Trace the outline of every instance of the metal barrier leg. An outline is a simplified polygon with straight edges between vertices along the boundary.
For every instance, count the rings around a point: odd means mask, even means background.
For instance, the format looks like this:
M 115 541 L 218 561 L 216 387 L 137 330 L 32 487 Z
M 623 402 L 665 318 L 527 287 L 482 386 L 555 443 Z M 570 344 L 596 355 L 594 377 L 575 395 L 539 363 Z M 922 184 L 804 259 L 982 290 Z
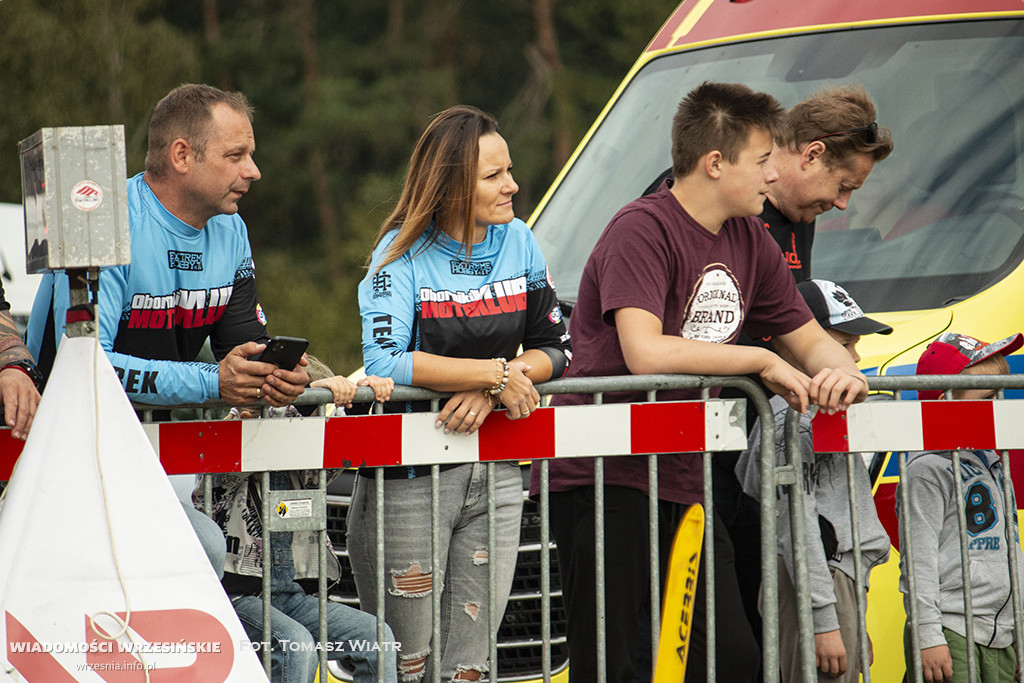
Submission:
M 785 427 L 787 467 L 792 468 L 795 479 L 789 490 L 790 521 L 792 526 L 793 548 L 794 585 L 796 590 L 797 604 L 798 629 L 803 677 L 808 681 L 816 680 L 816 671 L 814 645 L 814 631 L 811 607 L 809 577 L 807 559 L 807 540 L 804 493 L 803 487 L 799 484 L 802 465 L 802 456 L 799 450 L 799 422 L 800 414 L 791 408 L 787 413 Z
M 858 468 L 862 465 L 856 461 L 863 456 L 859 454 L 847 454 L 846 460 L 853 546 L 854 580 L 856 591 L 856 610 L 859 651 L 855 653 L 847 652 L 848 667 L 853 667 L 855 661 L 859 661 L 864 683 L 870 683 L 870 657 L 866 624 L 866 594 L 863 587 L 865 570 L 862 555 L 860 526 L 857 505 L 857 486 L 856 479 Z
M 912 534 L 907 533 L 906 524 L 902 522 L 899 526 L 899 535 L 902 567 L 907 569 L 902 572 L 906 581 L 908 593 L 910 597 L 908 601 L 909 607 L 908 623 L 909 627 L 911 653 L 905 653 L 905 659 L 911 663 L 910 672 L 915 683 L 923 683 L 923 674 L 920 653 L 921 649 L 920 640 L 920 626 L 918 610 L 916 602 L 917 591 L 915 574 L 912 570 L 913 565 L 913 543 Z M 907 476 L 907 453 L 899 453 L 898 457 L 899 477 L 901 483 L 898 487 L 899 504 L 904 511 L 909 510 L 910 488 Z
M 604 462 L 602 456 L 594 459 L 595 472 L 594 477 L 594 513 L 595 535 L 595 595 L 596 605 L 597 683 L 606 683 L 607 677 L 606 665 L 607 661 L 605 586 L 604 510 Z
M 703 562 L 705 597 L 705 620 L 706 680 L 713 682 L 717 680 L 716 613 L 716 589 L 715 582 L 716 572 L 714 538 L 714 509 L 711 474 L 711 454 L 706 452 L 703 455 L 705 515 L 704 521 Z
M 779 669 L 778 600 L 777 551 L 777 521 L 776 486 L 787 482 L 795 482 L 792 471 L 778 472 L 776 468 L 775 429 L 762 429 L 760 449 L 761 546 L 762 579 L 761 588 L 763 679 L 765 683 L 779 683 Z M 750 395 L 750 399 L 756 408 L 762 425 L 774 424 L 773 412 L 767 398 L 761 393 Z
M 703 554 L 705 577 L 705 613 L 706 661 L 707 681 L 716 682 L 716 666 L 717 662 L 716 633 L 715 559 L 714 540 L 714 506 L 712 476 L 712 454 L 704 451 L 702 458 L 704 493 L 704 504 L 705 508 Z M 701 391 L 701 400 L 706 402 L 710 396 L 709 390 L 704 387 Z
M 1024 671 L 1024 626 L 1022 626 L 1022 598 L 1020 589 L 1021 573 L 1021 568 L 1019 560 L 1019 535 L 1017 531 L 1017 525 L 1008 521 L 1016 519 L 1017 512 L 1008 451 L 1004 450 L 1000 454 L 1002 473 L 1003 500 L 1005 525 L 1005 538 L 1007 546 L 1009 572 L 1014 621 L 1014 645 L 1018 671 Z
M 384 526 L 384 471 L 381 467 L 376 469 L 374 478 L 375 490 L 374 488 L 375 502 L 374 510 L 375 518 L 375 543 L 377 575 L 376 590 L 377 609 L 376 609 L 378 641 L 383 641 L 385 637 L 386 618 L 385 609 L 385 593 L 388 574 L 385 567 Z M 378 683 L 384 683 L 384 668 L 378 668 Z
M 261 474 L 262 516 L 264 521 L 262 533 L 263 564 L 262 568 L 263 642 L 262 659 L 265 671 L 269 679 L 271 674 L 271 554 L 270 524 L 266 522 L 271 519 L 270 483 L 270 472 L 265 472 Z
M 386 640 L 385 599 L 385 593 L 386 575 L 384 569 L 384 533 L 383 502 L 384 472 L 382 468 L 377 468 L 374 473 L 375 527 L 375 559 L 377 575 L 379 579 L 376 584 L 376 616 L 377 642 L 382 643 Z M 385 672 L 384 667 L 378 667 L 377 676 L 377 683 L 385 683 Z M 383 414 L 383 403 L 375 403 L 371 410 L 373 414 L 379 415 Z
M 973 607 L 971 593 L 970 565 L 968 547 L 968 536 L 966 526 L 966 510 L 962 479 L 959 475 L 962 465 L 959 450 L 953 450 L 953 479 L 958 519 L 958 531 L 960 548 L 961 570 L 964 597 L 966 641 L 968 645 L 966 649 L 968 681 L 977 681 L 977 664 L 973 645 L 974 641 Z
M 431 669 L 431 679 L 433 683 L 440 683 L 441 629 L 442 568 L 444 564 L 441 557 L 440 544 L 440 470 L 438 465 L 432 465 L 431 470 L 431 571 L 432 623 L 431 650 L 429 658 L 432 664 Z
M 318 642 L 324 644 L 328 642 L 327 621 L 328 600 L 327 591 L 327 554 L 326 505 L 326 496 L 327 474 L 326 470 L 319 470 L 317 484 L 317 491 L 324 501 L 323 505 L 314 508 L 317 517 L 316 524 L 318 528 L 318 572 L 317 591 L 319 614 L 319 635 Z M 319 663 L 320 681 L 325 682 L 327 678 L 327 649 L 323 646 L 319 652 Z M 383 670 L 384 666 L 378 653 L 378 669 Z
M 648 538 L 649 548 L 650 615 L 651 643 L 652 651 L 651 656 L 652 672 L 657 663 L 659 645 L 661 620 L 660 616 L 661 597 L 659 537 L 659 526 L 658 469 L 657 455 L 649 455 L 648 460 L 648 502 L 649 534 Z
M 541 605 L 542 667 L 543 683 L 551 683 L 551 595 L 550 538 L 549 475 L 548 461 L 544 460 L 540 462 L 540 539 Z
M 488 677 L 490 681 L 497 681 L 498 675 L 497 636 L 502 616 L 498 611 L 497 580 L 498 556 L 496 526 L 496 464 L 492 462 L 486 464 L 487 472 L 487 523 L 488 545 L 488 594 L 489 616 L 489 647 L 490 671 Z

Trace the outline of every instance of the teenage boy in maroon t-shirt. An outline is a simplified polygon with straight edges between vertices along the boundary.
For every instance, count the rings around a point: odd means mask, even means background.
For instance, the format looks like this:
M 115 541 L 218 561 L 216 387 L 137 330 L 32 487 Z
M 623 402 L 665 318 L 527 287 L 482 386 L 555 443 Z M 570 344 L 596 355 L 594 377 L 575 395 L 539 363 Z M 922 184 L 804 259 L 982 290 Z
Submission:
M 834 413 L 867 396 L 867 384 L 847 352 L 814 321 L 775 243 L 757 218 L 771 184 L 778 178 L 770 158 L 782 108 L 773 97 L 738 84 L 704 83 L 681 101 L 672 128 L 673 181 L 624 207 L 610 222 L 587 260 L 570 324 L 575 358 L 567 376 L 679 373 L 703 375 L 760 375 L 766 385 L 803 413 L 811 403 Z M 607 681 L 633 682 L 643 610 L 649 605 L 647 457 L 605 458 L 606 629 Z M 594 466 L 590 459 L 552 460 L 549 465 L 551 514 L 567 608 L 571 683 L 597 680 L 596 667 L 593 494 Z M 740 683 L 757 680 L 761 656 L 740 602 L 729 536 L 715 513 L 717 680 Z M 702 459 L 692 454 L 666 454 L 659 457 L 659 533 L 663 562 L 679 519 L 690 504 L 703 502 Z M 698 592 L 687 674 L 687 682 L 704 680 L 706 665 L 702 572 Z M 794 367 L 767 349 L 734 345 L 741 327 L 754 334 L 774 337 L 803 367 Z M 605 394 L 604 402 L 643 401 L 644 391 Z M 660 391 L 659 400 L 698 399 L 697 390 Z M 590 403 L 589 395 L 555 397 L 554 404 Z M 534 468 L 530 492 L 536 494 L 540 478 Z

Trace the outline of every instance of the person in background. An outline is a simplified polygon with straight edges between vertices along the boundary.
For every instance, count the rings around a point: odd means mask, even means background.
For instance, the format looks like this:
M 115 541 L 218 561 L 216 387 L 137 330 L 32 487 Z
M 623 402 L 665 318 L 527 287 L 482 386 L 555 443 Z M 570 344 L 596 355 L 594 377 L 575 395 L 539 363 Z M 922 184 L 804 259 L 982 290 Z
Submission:
M 271 679 L 273 683 L 301 682 L 314 683 L 320 655 L 315 642 L 319 635 L 319 602 L 316 596 L 307 594 L 300 582 L 319 578 L 317 536 L 314 532 L 271 532 Z M 204 478 L 212 477 L 212 515 L 225 534 L 228 549 L 222 582 L 251 641 L 263 642 L 262 574 L 265 557 L 262 545 L 262 474 L 229 473 L 197 476 L 192 500 L 199 510 L 204 502 Z M 354 607 L 327 601 L 327 625 L 328 659 L 345 660 L 353 671 L 355 683 L 376 683 L 381 665 L 386 683 L 397 683 L 396 646 L 390 627 L 385 626 L 385 642 L 376 648 L 377 618 Z M 335 404 L 327 406 L 328 417 L 344 415 L 343 405 L 350 407 L 358 386 L 372 386 L 377 401 L 388 401 L 395 382 L 371 375 L 355 383 L 343 376 L 336 376 L 321 362 L 310 355 L 307 371 L 314 380 L 310 386 L 330 388 Z M 317 489 L 320 469 L 270 473 L 272 490 Z M 336 582 L 342 570 L 329 540 L 326 548 L 328 581 Z M 299 417 L 303 414 L 293 405 L 270 409 L 270 417 Z M 260 418 L 259 410 L 232 408 L 229 419 Z M 339 474 L 339 469 L 324 470 L 329 482 Z
M 760 217 L 783 252 L 788 266 L 798 282 L 811 278 L 811 259 L 816 217 L 832 209 L 846 210 L 853 192 L 863 186 L 875 165 L 887 158 L 893 149 L 891 130 L 876 123 L 876 109 L 867 91 L 859 83 L 845 86 L 829 86 L 818 91 L 799 102 L 786 112 L 780 136 L 773 154 L 773 160 L 780 177 L 770 189 Z
M 1004 514 L 1003 478 L 1011 473 L 1004 472 L 998 452 L 980 450 L 958 450 L 969 542 L 967 551 L 971 585 L 974 644 L 967 643 L 957 504 L 953 478 L 952 451 L 912 452 L 907 454 L 906 481 L 910 509 L 902 510 L 900 494 L 896 496 L 901 538 L 912 538 L 913 566 L 909 566 L 906 554 L 900 556 L 900 587 L 908 616 L 911 600 L 916 599 L 920 642 L 920 662 L 925 682 L 968 682 L 967 648 L 973 645 L 978 678 L 983 683 L 1012 683 L 1015 679 L 1016 663 L 1010 569 L 1006 544 L 1013 542 L 1019 568 L 1024 566 L 1016 520 L 1009 529 Z M 1024 336 L 1018 333 L 989 345 L 965 334 L 945 332 L 928 345 L 917 364 L 917 375 L 1009 375 L 1006 357 L 1024 345 Z M 953 389 L 952 400 L 991 400 L 997 396 L 994 389 Z M 904 639 L 907 672 L 913 671 L 915 653 L 911 646 L 909 616 Z M 944 399 L 943 391 L 923 389 L 917 393 L 921 400 Z M 912 570 L 916 581 L 916 597 L 909 594 L 907 575 Z
M 865 572 L 863 590 L 866 595 L 871 568 L 888 560 L 890 540 L 878 517 L 873 500 L 871 482 L 862 458 L 844 453 L 814 453 L 809 414 L 800 415 L 799 434 L 810 579 L 815 651 L 819 682 L 838 680 L 850 683 L 860 680 L 860 645 L 857 615 L 857 593 L 847 459 L 854 457 L 860 551 Z M 863 334 L 891 334 L 893 328 L 867 317 L 846 290 L 830 281 L 813 279 L 801 282 L 797 287 L 817 321 L 833 339 L 846 349 L 855 363 L 861 360 L 855 348 Z M 777 501 L 778 518 L 779 638 L 782 683 L 797 683 L 802 680 L 793 561 L 793 542 L 789 512 L 789 488 Z M 747 496 L 760 501 L 761 424 L 760 419 L 751 430 L 748 449 L 740 457 L 735 471 Z M 779 396 L 772 396 L 777 463 L 787 464 L 785 425 L 790 406 Z
M 528 419 L 540 398 L 533 384 L 561 376 L 571 360 L 569 339 L 542 252 L 527 225 L 514 216 L 512 197 L 519 189 L 512 177 L 509 150 L 494 118 L 471 106 L 456 106 L 435 115 L 415 146 L 399 203 L 381 227 L 359 293 L 366 372 L 395 379 L 395 383 L 454 393 L 437 416 L 435 426 L 447 433 L 474 434 L 493 411 L 502 408 L 509 419 Z M 496 564 L 496 611 L 504 613 L 516 564 L 523 497 L 519 464 L 513 462 L 440 465 L 440 565 L 431 564 L 431 479 L 429 466 L 398 466 L 384 469 L 384 567 L 376 564 L 375 469 L 360 469 L 348 518 L 348 547 L 362 609 L 375 613 L 378 582 L 385 581 L 385 615 L 402 647 L 398 665 L 403 681 L 429 680 L 439 668 L 441 680 L 480 680 L 488 670 L 491 612 L 488 585 L 489 564 Z M 439 651 L 432 651 L 432 573 L 441 571 L 442 585 Z M 498 556 L 488 555 L 488 484 L 493 484 Z M 392 411 L 427 411 L 430 405 L 388 405 Z

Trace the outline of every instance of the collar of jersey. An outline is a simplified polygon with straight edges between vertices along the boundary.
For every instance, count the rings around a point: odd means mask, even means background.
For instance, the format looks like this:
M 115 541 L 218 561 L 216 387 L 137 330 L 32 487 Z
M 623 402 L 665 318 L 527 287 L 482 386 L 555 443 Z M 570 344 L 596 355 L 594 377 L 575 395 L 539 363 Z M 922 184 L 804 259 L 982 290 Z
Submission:
M 187 239 L 200 240 L 203 236 L 203 230 L 199 230 L 180 219 L 165 208 L 143 177 L 139 179 L 139 190 L 142 202 L 153 218 L 164 227 L 177 235 Z M 207 227 L 218 217 L 214 216 L 207 223 Z
M 482 242 L 473 245 L 472 256 L 474 261 L 484 257 L 490 257 L 499 252 L 504 240 L 504 235 L 510 224 L 490 225 L 485 238 Z M 443 231 L 439 231 L 439 236 L 434 246 L 442 248 L 447 253 L 456 258 L 465 259 L 465 253 L 462 243 L 452 237 Z

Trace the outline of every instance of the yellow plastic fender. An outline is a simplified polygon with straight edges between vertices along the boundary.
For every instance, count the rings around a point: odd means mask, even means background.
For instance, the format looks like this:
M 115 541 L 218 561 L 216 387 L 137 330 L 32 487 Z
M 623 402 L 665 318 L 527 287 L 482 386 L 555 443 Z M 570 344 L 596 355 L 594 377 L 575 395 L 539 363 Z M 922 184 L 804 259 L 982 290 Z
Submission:
M 697 584 L 704 531 L 705 514 L 702 505 L 694 504 L 686 512 L 676 532 L 669 561 L 668 574 L 663 599 L 662 617 L 657 659 L 652 683 L 679 683 L 684 680 L 690 635 L 692 631 L 695 593 Z

